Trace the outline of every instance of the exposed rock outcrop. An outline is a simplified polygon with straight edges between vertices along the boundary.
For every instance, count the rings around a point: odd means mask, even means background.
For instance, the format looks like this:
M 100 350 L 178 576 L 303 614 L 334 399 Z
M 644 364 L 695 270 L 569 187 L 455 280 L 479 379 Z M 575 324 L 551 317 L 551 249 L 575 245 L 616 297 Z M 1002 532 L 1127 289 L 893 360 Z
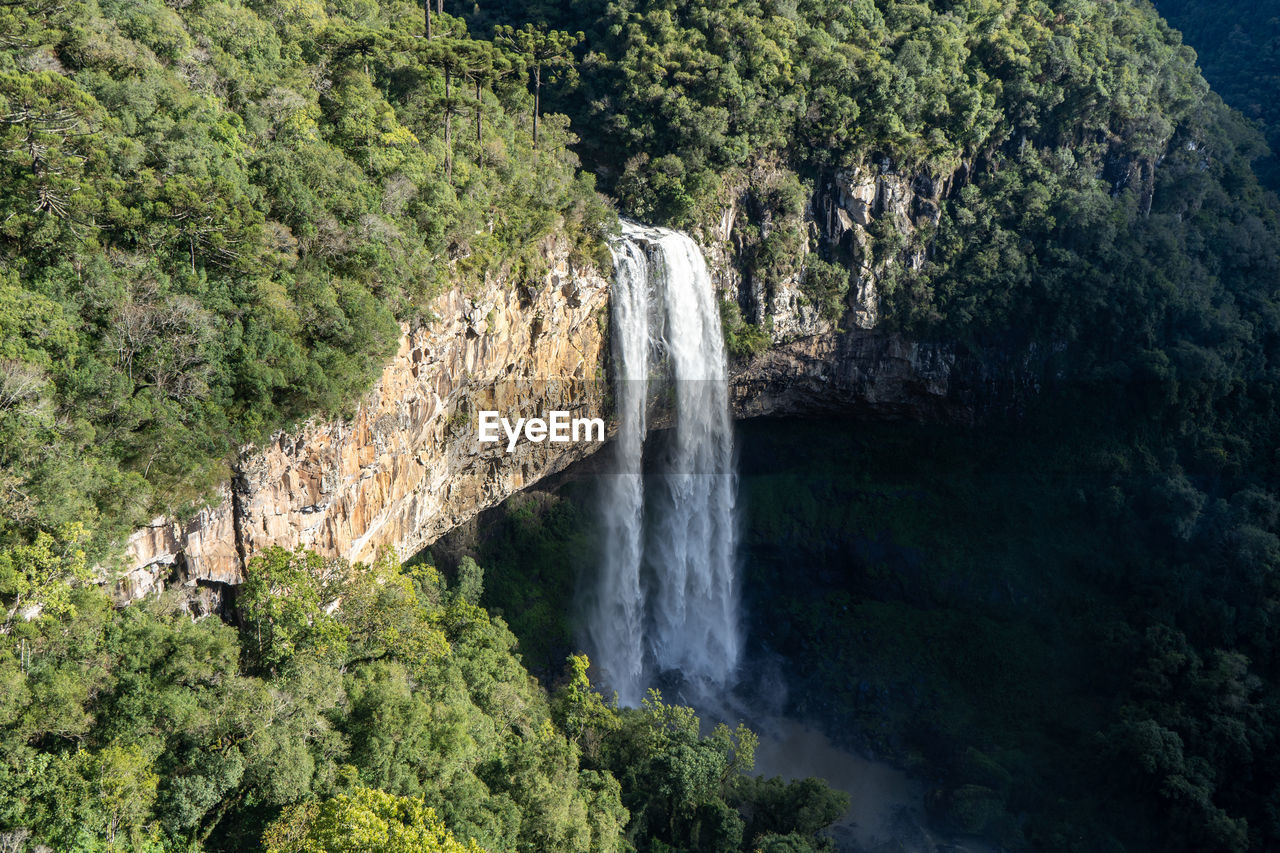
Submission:
M 852 333 L 817 335 L 776 346 L 735 370 L 730 395 L 738 417 L 796 414 L 846 413 L 875 418 L 946 419 L 964 422 L 972 418 L 972 411 L 957 392 L 954 380 L 956 356 L 948 346 L 911 342 L 897 335 L 858 330 Z
M 548 242 L 549 271 L 538 288 L 494 280 L 479 293 L 447 292 L 433 302 L 434 323 L 406 331 L 379 381 L 350 419 L 315 420 L 276 436 L 264 447 L 246 449 L 217 502 L 183 523 L 158 519 L 129 538 L 118 598 L 132 601 L 170 582 L 200 588 L 187 598 L 196 612 L 218 606 L 209 590 L 241 582 L 245 561 L 269 546 L 306 546 L 328 556 L 367 561 L 388 546 L 406 557 L 476 514 L 598 449 L 596 443 L 520 443 L 511 455 L 500 445 L 478 443 L 475 419 L 482 408 L 531 417 L 554 409 L 601 417 L 608 406 L 608 282 L 598 271 L 573 269 L 562 246 Z M 765 285 L 743 273 L 744 231 L 767 234 L 772 223 L 751 220 L 749 191 L 732 194 L 717 228 L 701 238 L 721 296 L 751 307 L 752 321 L 768 327 L 774 346 L 733 369 L 731 397 L 737 417 L 849 411 L 863 416 L 969 419 L 953 350 L 946 346 L 912 342 L 874 329 L 879 316 L 878 282 L 886 264 L 923 261 L 910 237 L 925 219 L 935 221 L 949 182 L 911 179 L 882 170 L 854 169 L 821 183 L 806 207 L 799 261 L 792 272 Z M 800 289 L 805 252 L 822 242 L 838 251 L 855 272 L 840 324 L 822 317 Z M 886 217 L 905 238 L 906 250 L 874 265 L 870 226 Z
M 768 166 L 759 166 L 747 174 L 726 183 L 720 215 L 714 225 L 698 235 L 720 298 L 738 304 L 748 322 L 768 327 L 773 342 L 782 342 L 832 331 L 832 323 L 823 320 L 818 309 L 802 293 L 801 280 L 811 241 L 803 238 L 795 242 L 791 268 L 775 280 L 767 280 L 754 261 L 763 242 L 772 236 L 779 226 L 759 200 L 784 173 Z M 817 235 L 817 226 L 810 215 L 802 226 Z
M 967 178 L 967 165 L 944 177 L 899 173 L 883 163 L 851 166 L 818 179 L 802 209 L 781 215 L 774 209 L 780 196 L 786 197 L 799 187 L 788 171 L 763 163 L 726 181 L 719 216 L 698 234 L 722 298 L 736 303 L 746 321 L 765 329 L 774 345 L 835 333 L 841 328 L 875 330 L 881 318 L 881 282 L 898 265 L 920 270 L 927 256 L 921 230 L 940 221 L 942 201 Z M 850 287 L 844 317 L 825 316 L 805 292 L 805 271 L 814 252 L 849 269 Z M 896 250 L 875 252 L 877 235 L 896 234 Z
M 497 280 L 478 293 L 447 292 L 433 302 L 434 323 L 404 332 L 397 352 L 350 419 L 309 421 L 299 429 L 276 435 L 265 448 L 247 448 L 219 501 L 183 524 L 158 519 L 128 539 L 126 572 L 117 594 L 126 601 L 144 595 L 169 579 L 192 586 L 235 584 L 242 579 L 244 561 L 269 546 L 310 547 L 323 554 L 368 561 L 386 546 L 405 557 L 477 513 L 595 449 L 595 443 L 520 443 L 510 455 L 503 444 L 481 444 L 477 439 L 476 412 L 489 408 L 513 417 L 563 410 L 590 417 L 603 415 L 608 387 L 602 380 L 606 354 L 608 282 L 596 271 L 572 269 L 563 250 L 549 244 L 550 271 L 537 290 Z
M 704 248 L 723 298 L 737 302 L 748 321 L 767 329 L 773 345 L 762 354 L 733 366 L 733 399 L 738 417 L 845 412 L 880 418 L 942 418 L 965 421 L 972 419 L 971 396 L 956 376 L 970 372 L 971 364 L 958 372 L 955 349 L 947 345 L 916 342 L 877 329 L 881 318 L 881 282 L 896 264 L 919 270 L 926 257 L 919 230 L 940 220 L 941 203 L 966 171 L 941 179 L 900 174 L 883 164 L 851 167 L 819 180 L 798 224 L 770 222 L 767 211 L 752 211 L 758 197 L 776 192 L 777 172 L 760 166 L 726 191 L 726 202 L 714 229 L 703 233 Z M 801 283 L 809 256 L 819 250 L 850 269 L 851 282 L 839 322 L 822 317 L 804 293 Z M 771 229 L 788 227 L 803 236 L 790 273 L 767 283 L 751 262 L 751 241 L 767 237 Z M 874 227 L 878 223 L 897 233 L 902 249 L 876 256 Z
M 921 226 L 939 222 L 942 200 L 950 191 L 954 178 L 936 179 L 926 175 L 907 176 L 882 167 L 857 167 L 837 172 L 817 190 L 812 214 L 824 239 L 837 254 L 849 258 L 854 274 L 850 308 L 851 323 L 861 329 L 872 329 L 879 323 L 881 312 L 879 282 L 891 266 L 901 263 L 918 270 L 925 261 L 925 249 L 913 239 Z M 891 253 L 877 263 L 874 259 L 871 226 L 882 219 L 903 238 L 905 249 L 900 253 Z

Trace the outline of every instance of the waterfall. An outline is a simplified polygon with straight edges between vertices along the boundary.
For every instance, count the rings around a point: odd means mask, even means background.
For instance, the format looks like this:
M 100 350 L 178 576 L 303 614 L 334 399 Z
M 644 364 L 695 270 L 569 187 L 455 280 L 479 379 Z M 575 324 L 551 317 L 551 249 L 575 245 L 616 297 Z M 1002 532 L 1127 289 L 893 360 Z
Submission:
M 719 315 L 704 258 L 693 240 L 679 232 L 624 223 L 622 238 L 614 245 L 615 285 L 612 301 L 614 384 L 619 430 L 614 450 L 616 471 L 605 480 L 601 508 L 605 546 L 588 630 L 596 661 L 623 704 L 637 705 L 653 675 L 675 669 L 698 691 L 709 693 L 731 687 L 740 647 L 735 558 L 735 516 L 736 480 L 726 363 Z M 645 474 L 646 410 L 655 387 L 668 389 L 674 430 Z
M 644 679 L 643 640 L 644 600 L 640 577 L 643 548 L 643 512 L 644 494 L 642 468 L 650 342 L 649 327 L 648 262 L 643 250 L 634 242 L 624 241 L 613 248 L 616 280 L 611 298 L 615 406 L 620 422 L 615 446 L 616 472 L 604 478 L 601 506 L 604 549 L 594 611 L 590 614 L 589 627 L 595 661 L 617 691 L 622 704 L 638 704 Z

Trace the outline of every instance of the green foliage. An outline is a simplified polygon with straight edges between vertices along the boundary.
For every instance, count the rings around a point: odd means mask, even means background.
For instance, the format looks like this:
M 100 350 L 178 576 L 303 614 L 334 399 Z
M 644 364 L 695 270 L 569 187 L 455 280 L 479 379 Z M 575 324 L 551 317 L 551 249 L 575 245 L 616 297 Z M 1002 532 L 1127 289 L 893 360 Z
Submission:
M 572 738 L 557 726 L 550 700 L 518 662 L 513 635 L 462 595 L 446 595 L 439 575 L 429 565 L 403 571 L 390 557 L 366 567 L 275 549 L 252 561 L 242 591 L 239 630 L 212 619 L 193 621 L 167 598 L 116 610 L 94 586 L 71 586 L 66 606 L 17 623 L 0 659 L 0 828 L 24 827 L 34 842 L 75 850 L 261 849 L 297 850 L 474 849 L 470 841 L 491 850 L 621 851 L 627 816 L 615 778 L 581 764 L 578 740 L 608 712 L 585 680 L 585 659 L 571 700 L 559 702 L 577 728 Z M 48 554 L 25 551 L 5 557 L 16 566 L 48 564 Z
M 586 508 L 597 498 L 593 488 L 569 482 L 553 495 L 536 491 L 514 496 L 488 515 L 476 532 L 456 531 L 434 546 L 438 555 L 474 554 L 487 565 L 485 603 L 510 615 L 528 666 L 557 684 L 551 703 L 552 718 L 581 752 L 583 766 L 620 786 L 620 796 L 628 814 L 610 816 L 640 850 L 755 850 L 756 837 L 774 829 L 785 835 L 796 831 L 808 850 L 827 850 L 817 834 L 845 810 L 828 815 L 822 803 L 839 803 L 843 798 L 815 779 L 787 784 L 750 779 L 757 736 L 744 726 L 720 726 L 702 738 L 698 717 L 691 709 L 665 703 L 655 692 L 641 709 L 617 709 L 591 688 L 587 656 L 568 652 L 577 575 L 599 553 L 593 514 Z M 563 667 L 549 657 L 558 654 L 568 657 Z
M 24 633 L 24 626 L 36 621 L 54 621 L 75 613 L 73 598 L 74 585 L 90 579 L 84 551 L 80 549 L 84 535 L 82 525 L 70 525 L 56 537 L 42 531 L 31 545 L 16 545 L 0 552 L 0 605 L 6 612 L 5 622 L 0 623 L 0 633 L 8 635 Z
M 1157 0 L 1154 5 L 1171 24 L 1181 30 L 1187 43 L 1195 49 L 1206 78 L 1227 103 L 1261 125 L 1272 153 L 1254 164 L 1259 176 L 1272 190 L 1280 188 L 1280 109 L 1274 94 L 1280 84 L 1280 66 L 1276 59 L 1280 46 L 1280 17 L 1256 4 L 1231 0 L 1208 3 L 1201 0 Z
M 584 738 L 593 735 L 598 738 L 609 733 L 617 728 L 618 720 L 615 709 L 606 706 L 600 695 L 593 690 L 588 677 L 589 660 L 585 654 L 574 654 L 568 658 L 568 680 L 556 693 L 552 708 L 557 722 L 570 738 L 580 744 Z M 593 757 L 598 756 L 598 743 L 589 742 L 585 747 L 587 755 Z
M 1271 284 L 1280 276 L 1280 219 L 1274 198 L 1262 193 L 1249 164 L 1265 151 L 1260 136 L 1209 91 L 1190 50 L 1149 4 L 1094 1 L 940 3 L 728 0 L 714 3 L 636 2 L 513 3 L 496 0 L 471 13 L 471 21 L 509 25 L 531 18 L 559 28 L 588 22 L 578 85 L 555 96 L 583 136 L 579 149 L 623 208 L 637 216 L 719 234 L 726 211 L 736 211 L 729 252 L 753 289 L 764 294 L 805 265 L 800 283 L 825 318 L 839 317 L 846 282 L 874 269 L 885 326 L 956 343 L 959 353 L 986 362 L 1029 361 L 1028 372 L 1072 382 L 1084 398 L 1109 397 L 1117 414 L 1167 423 L 1205 458 L 1231 456 L 1230 445 L 1262 462 L 1276 434 L 1269 404 L 1232 389 L 1272 387 L 1270 348 L 1277 331 Z M 807 247 L 802 217 L 838 200 L 837 178 L 854 170 L 924 197 L 877 194 L 862 224 L 843 225 L 821 245 Z M 1273 22 L 1224 14 L 1207 4 L 1166 2 L 1216 45 L 1236 31 L 1231 56 L 1268 44 Z M 1238 103 L 1257 114 L 1271 59 L 1261 48 L 1240 62 Z M 739 356 L 757 351 L 765 337 L 726 312 L 726 340 Z M 742 305 L 753 325 L 763 321 L 758 305 Z
M 753 496 L 750 535 L 783 579 L 801 554 L 820 564 L 834 531 L 874 529 L 883 537 L 839 539 L 859 565 L 849 589 L 781 590 L 770 643 L 799 652 L 800 677 L 849 730 L 943 781 L 931 804 L 950 827 L 1037 849 L 1239 850 L 1275 847 L 1275 693 L 1280 513 L 1275 492 L 1278 215 L 1249 166 L 1265 152 L 1259 135 L 1206 89 L 1189 50 L 1148 4 L 1094 0 L 934 2 L 811 0 L 488 2 L 472 6 L 473 38 L 461 18 L 437 11 L 429 40 L 417 2 L 35 0 L 0 5 L 0 636 L 0 822 L 59 850 L 256 849 L 269 824 L 268 844 L 333 849 L 474 840 L 488 850 L 812 850 L 839 801 L 819 785 L 749 780 L 753 735 L 720 727 L 704 737 L 692 712 L 652 697 L 643 709 L 615 710 L 593 693 L 580 656 L 551 703 L 521 665 L 513 635 L 479 606 L 500 602 L 534 660 L 572 652 L 565 610 L 575 571 L 563 548 L 587 538 L 570 507 L 517 508 L 487 577 L 465 560 L 449 593 L 429 566 L 408 574 L 386 559 L 369 568 L 271 550 L 250 564 L 236 628 L 188 618 L 166 599 L 119 611 L 84 581 L 87 565 L 140 520 L 201 501 L 236 448 L 314 412 L 341 412 L 372 380 L 399 333 L 445 285 L 537 276 L 546 235 L 563 228 L 580 259 L 599 259 L 612 215 L 574 151 L 631 214 L 704 228 L 740 202 L 738 259 L 764 293 L 793 275 L 825 318 L 839 321 L 855 264 L 876 264 L 889 326 L 947 340 L 995 386 L 1048 389 L 1023 429 L 1045 431 L 1015 476 L 982 474 L 974 447 L 953 451 L 949 485 L 931 471 L 851 471 L 842 483 L 782 482 Z M 804 219 L 836 172 L 853 167 L 944 187 L 938 211 L 912 210 L 920 230 L 873 212 L 865 246 L 808 246 Z M 1212 5 L 1170 2 L 1233 103 L 1275 131 L 1266 52 L 1275 26 Z M 723 305 L 727 349 L 740 358 L 767 347 L 770 331 Z M 865 466 L 938 457 L 936 440 L 899 456 L 861 453 Z M 1080 479 L 1076 452 L 1097 482 L 1027 482 L 1028 471 Z
M 95 851 L 162 851 L 158 828 L 149 818 L 156 796 L 158 778 L 152 769 L 151 759 L 137 744 L 128 747 L 108 746 L 96 751 L 84 750 L 55 758 L 42 754 L 25 773 L 26 798 L 45 821 L 44 837 L 65 849 Z
M 727 353 L 734 358 L 750 358 L 766 350 L 772 342 L 768 329 L 745 321 L 742 316 L 741 308 L 735 301 L 723 300 L 720 305 L 721 324 Z
M 611 174 L 620 200 L 638 215 L 685 222 L 728 173 L 760 160 L 783 159 L 802 173 L 886 158 L 899 167 L 925 174 L 949 173 L 965 159 L 987 156 L 1020 138 L 1050 147 L 1104 134 L 1132 153 L 1156 154 L 1188 106 L 1204 96 L 1204 85 L 1176 38 L 1146 6 L 1077 0 L 1067 3 L 849 3 L 814 0 L 780 4 L 753 0 L 682 5 L 666 0 L 625 4 L 585 0 L 573 4 L 493 2 L 472 14 L 473 21 L 546 20 L 555 26 L 590 20 L 579 93 L 562 99 L 582 127 L 593 129 L 583 145 L 589 159 Z
M 263 2 L 165 3 L 78 2 L 6 4 L 0 18 L 0 269 L 0 543 L 27 541 L 74 521 L 86 525 L 92 555 L 140 521 L 197 503 L 226 473 L 224 461 L 237 447 L 310 414 L 342 412 L 371 383 L 400 335 L 399 323 L 418 320 L 441 287 L 477 282 L 528 263 L 554 228 L 593 248 L 612 217 L 566 147 L 572 140 L 563 117 L 544 116 L 536 153 L 531 146 L 533 98 L 521 81 L 524 57 L 498 42 L 470 38 L 460 19 L 438 14 L 440 39 L 419 39 L 420 8 L 413 2 L 338 4 Z M 539 67 L 561 69 L 573 40 L 544 32 L 529 57 Z M 475 134 L 450 132 L 461 117 L 475 118 Z
M 390 556 L 366 566 L 273 548 L 251 561 L 238 596 L 238 629 L 212 619 L 194 621 L 167 596 L 117 610 L 96 587 L 73 584 L 84 565 L 72 539 L 10 549 L 2 559 L 9 588 L 25 583 L 22 603 L 45 602 L 40 617 L 13 609 L 0 665 L 0 827 L 29 833 L 31 842 L 82 851 L 240 850 L 297 851 L 418 850 L 542 850 L 611 853 L 682 838 L 701 849 L 744 850 L 741 810 L 780 796 L 759 797 L 736 786 L 751 769 L 756 736 L 744 727 L 719 727 L 703 738 L 693 711 L 651 697 L 644 710 L 617 711 L 592 690 L 585 655 L 570 656 L 567 680 L 551 699 L 520 664 L 513 635 L 476 605 L 483 572 L 468 560 L 452 592 L 429 564 L 403 570 Z M 768 805 L 773 823 L 811 839 L 818 829 L 813 808 Z M 812 797 L 783 795 L 788 804 Z M 57 594 L 33 592 L 53 584 Z
M 756 843 L 752 853 L 821 853 L 822 848 L 814 844 L 803 836 L 796 833 L 790 833 L 786 835 L 771 834 L 762 836 Z
M 758 842 L 767 850 L 769 844 L 798 843 L 813 845 L 808 848 L 801 846 L 797 849 L 819 849 L 818 833 L 843 815 L 849 808 L 849 794 L 832 790 L 822 781 L 814 778 L 785 782 L 781 778 L 744 777 L 735 780 L 734 798 L 749 805 L 746 837 L 762 839 L 775 838 L 773 842 Z
M 302 551 L 291 553 L 279 548 L 272 548 L 252 561 L 246 573 L 246 578 L 238 593 L 238 603 L 243 619 L 247 639 L 246 648 L 256 666 L 274 673 L 301 650 L 322 659 L 340 660 L 346 653 L 346 632 L 341 623 L 326 612 L 331 583 L 327 583 L 325 561 L 314 552 Z
M 533 673 L 550 684 L 560 675 L 565 659 L 576 651 L 573 601 L 580 573 L 588 568 L 596 547 L 591 522 L 593 516 L 573 500 L 529 490 L 509 499 L 488 515 L 480 537 L 471 540 L 466 530 L 454 531 L 432 548 L 442 567 L 459 567 L 449 574 L 454 590 L 467 584 L 462 567 L 469 559 L 484 565 L 484 588 L 479 602 L 491 612 L 502 617 L 519 640 L 523 664 Z
M 457 582 L 455 594 L 465 601 L 475 605 L 480 603 L 483 590 L 483 571 L 471 557 L 464 557 L 461 562 L 457 574 Z
M 537 148 L 541 91 L 544 70 L 548 76 L 548 81 L 554 83 L 563 75 L 571 81 L 576 79 L 572 50 L 584 37 L 582 32 L 548 31 L 545 24 L 537 26 L 526 24 L 518 29 L 509 25 L 495 27 L 494 34 L 495 43 L 506 47 L 521 57 L 531 70 L 534 88 L 533 127 L 532 142 Z
M 811 257 L 806 260 L 804 274 L 801 280 L 801 290 L 818 309 L 820 316 L 829 322 L 836 323 L 842 318 L 847 308 L 846 298 L 850 287 L 850 273 L 845 267 L 829 262 L 817 257 Z
M 592 689 L 585 655 L 570 655 L 565 677 L 549 701 L 514 655 L 515 639 L 461 591 L 481 570 L 468 564 L 449 592 L 429 562 L 402 570 L 388 557 L 369 567 L 273 549 L 252 562 L 244 587 L 238 630 L 163 614 L 164 602 L 98 614 L 133 634 L 127 654 L 102 677 L 123 687 L 107 705 L 113 722 L 107 728 L 71 714 L 87 737 L 130 740 L 159 726 L 164 742 L 149 741 L 154 772 L 162 772 L 154 806 L 142 824 L 166 844 L 256 849 L 259 834 L 268 850 L 369 849 L 368 837 L 397 843 L 441 831 L 488 849 L 607 851 L 658 849 L 674 837 L 695 849 L 752 850 L 740 811 L 822 849 L 816 835 L 828 822 L 821 802 L 833 801 L 826 787 L 815 782 L 753 786 L 747 783 L 757 739 L 747 728 L 720 726 L 704 738 L 695 713 L 652 696 L 643 710 L 611 707 Z M 50 831 L 29 808 L 18 814 L 42 838 Z M 531 514 L 524 533 L 537 529 Z
M 419 799 L 396 797 L 377 790 L 358 788 L 350 795 L 341 794 L 322 803 L 291 807 L 265 834 L 266 853 L 353 853 L 377 850 L 389 853 L 466 853 L 480 850 L 473 840 L 464 845 L 452 835 L 432 810 Z
M 719 724 L 706 736 L 700 734 L 700 720 L 691 708 L 665 704 L 657 691 L 651 690 L 641 708 L 610 713 L 598 707 L 590 715 L 597 721 L 588 725 L 599 740 L 598 754 L 587 753 L 586 760 L 609 770 L 621 782 L 624 804 L 632 815 L 627 834 L 640 851 L 688 850 L 705 851 L 755 850 L 773 830 L 792 835 L 813 850 L 828 849 L 818 834 L 847 809 L 847 796 L 834 792 L 817 778 L 794 782 L 750 778 L 758 738 L 747 726 Z M 564 691 L 571 696 L 582 677 L 579 666 L 584 660 L 571 660 L 574 677 Z

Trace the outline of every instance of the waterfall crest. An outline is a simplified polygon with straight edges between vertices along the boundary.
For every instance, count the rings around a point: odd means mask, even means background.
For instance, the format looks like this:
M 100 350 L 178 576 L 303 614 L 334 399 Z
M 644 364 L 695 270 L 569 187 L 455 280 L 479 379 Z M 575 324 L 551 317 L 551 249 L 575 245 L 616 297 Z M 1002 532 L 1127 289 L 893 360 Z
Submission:
M 653 675 L 675 669 L 697 690 L 709 693 L 731 687 L 740 651 L 734 505 L 737 489 L 726 363 L 719 315 L 705 262 L 696 242 L 679 232 L 624 222 L 622 238 L 614 244 L 615 286 L 611 302 L 615 401 L 619 419 L 613 474 L 604 480 L 601 508 L 605 546 L 588 630 L 595 660 L 624 705 L 638 704 Z M 657 389 L 668 389 L 673 421 L 672 433 L 645 474 L 646 407 Z

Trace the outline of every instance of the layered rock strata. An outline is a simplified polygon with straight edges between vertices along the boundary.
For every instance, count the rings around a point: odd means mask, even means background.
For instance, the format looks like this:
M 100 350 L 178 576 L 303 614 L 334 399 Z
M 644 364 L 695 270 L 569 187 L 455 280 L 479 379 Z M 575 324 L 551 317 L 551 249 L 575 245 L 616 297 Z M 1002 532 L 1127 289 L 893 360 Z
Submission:
M 119 598 L 136 599 L 170 581 L 191 585 L 236 584 L 242 580 L 245 561 L 269 546 L 312 548 L 322 554 L 357 561 L 371 561 L 383 547 L 406 557 L 459 523 L 595 449 L 594 443 L 521 443 L 508 455 L 505 443 L 479 443 L 477 413 L 490 408 L 511 417 L 533 417 L 558 409 L 584 417 L 603 416 L 608 386 L 602 379 L 606 355 L 608 282 L 594 270 L 574 270 L 563 253 L 549 246 L 551 269 L 537 290 L 497 280 L 474 295 L 455 290 L 443 294 L 431 305 L 436 320 L 418 329 L 405 329 L 396 353 L 351 418 L 309 421 L 296 430 L 278 434 L 263 448 L 246 448 L 217 501 L 184 524 L 158 519 L 128 539 Z

